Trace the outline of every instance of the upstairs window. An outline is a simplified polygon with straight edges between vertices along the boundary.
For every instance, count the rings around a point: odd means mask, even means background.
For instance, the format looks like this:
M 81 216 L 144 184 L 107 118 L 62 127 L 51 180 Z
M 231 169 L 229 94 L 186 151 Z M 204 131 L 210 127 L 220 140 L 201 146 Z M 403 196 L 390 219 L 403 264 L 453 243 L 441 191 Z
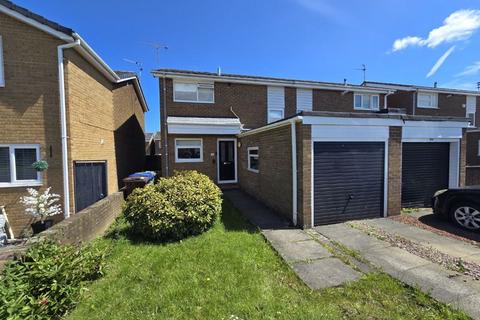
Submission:
M 469 124 L 471 127 L 475 127 L 476 125 L 475 121 L 476 113 L 476 96 L 467 96 L 466 99 L 466 116 L 469 120 Z
M 247 149 L 248 155 L 248 170 L 253 172 L 258 173 L 259 171 L 259 151 L 258 147 L 250 147 Z
M 281 120 L 284 118 L 284 110 L 278 109 L 271 109 L 273 110 L 268 110 L 268 123 L 269 123 Z
M 3 50 L 3 46 L 2 37 L 0 34 L 0 87 L 4 87 L 5 86 L 4 69 Z
M 174 81 L 174 102 L 182 102 L 205 103 L 214 103 L 214 84 L 205 82 L 194 83 L 190 82 L 180 82 Z
M 278 121 L 284 118 L 285 102 L 285 91 L 284 87 L 268 86 L 267 89 L 267 122 L 269 123 L 273 122 Z
M 434 109 L 438 108 L 438 95 L 435 93 L 431 93 L 419 92 L 418 94 L 417 103 L 417 107 L 420 108 L 427 108 Z
M 175 139 L 175 159 L 177 163 L 201 162 L 203 161 L 203 143 L 202 139 Z
M 379 95 L 373 94 L 354 94 L 354 109 L 357 110 L 379 110 Z
M 35 145 L 0 145 L 0 187 L 32 186 L 36 186 L 41 185 L 41 175 L 32 167 L 33 163 L 39 160 L 39 146 Z

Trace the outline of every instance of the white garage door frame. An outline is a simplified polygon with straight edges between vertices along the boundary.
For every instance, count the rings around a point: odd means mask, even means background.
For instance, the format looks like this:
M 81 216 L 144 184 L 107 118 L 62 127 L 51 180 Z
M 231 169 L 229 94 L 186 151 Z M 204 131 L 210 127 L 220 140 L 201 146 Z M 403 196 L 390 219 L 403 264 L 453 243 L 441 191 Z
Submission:
M 360 125 L 357 121 L 356 125 L 351 125 L 315 124 L 311 126 L 312 135 L 311 144 L 311 212 L 311 225 L 314 226 L 314 190 L 315 186 L 314 179 L 314 160 L 313 151 L 315 142 L 384 142 L 385 153 L 384 158 L 384 183 L 383 206 L 383 216 L 386 217 L 388 208 L 388 157 L 389 151 L 388 147 L 389 137 L 389 127 L 381 125 Z
M 460 179 L 460 148 L 462 136 L 462 130 L 465 126 L 465 124 L 459 125 L 455 123 L 442 122 L 441 125 L 438 123 L 431 123 L 406 121 L 406 122 L 402 131 L 402 143 L 415 142 L 446 143 L 450 143 L 449 164 L 449 188 L 458 187 Z

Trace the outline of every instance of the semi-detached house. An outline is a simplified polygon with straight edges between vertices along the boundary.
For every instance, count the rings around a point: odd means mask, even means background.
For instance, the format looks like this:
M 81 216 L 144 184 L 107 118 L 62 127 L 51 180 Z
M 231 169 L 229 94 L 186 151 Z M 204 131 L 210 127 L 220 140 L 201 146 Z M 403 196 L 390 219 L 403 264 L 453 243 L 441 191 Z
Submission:
M 167 69 L 153 71 L 154 76 L 158 77 L 161 96 L 162 173 L 169 176 L 176 170 L 192 169 L 205 173 L 221 186 L 237 186 L 277 211 L 296 225 L 305 228 L 317 225 L 354 219 L 398 215 L 402 207 L 423 207 L 429 205 L 432 194 L 438 189 L 465 185 L 466 131 L 477 116 L 478 92 L 441 89 L 432 87 L 403 90 L 397 86 L 366 83 L 359 85 Z
M 60 194 L 65 218 L 79 211 L 94 202 L 118 190 L 121 185 L 121 179 L 132 172 L 143 169 L 145 156 L 144 139 L 144 113 L 147 107 L 138 78 L 133 73 L 113 71 L 77 33 L 70 29 L 48 20 L 8 1 L 0 0 L 0 206 L 4 206 L 12 226 L 16 238 L 29 231 L 33 218 L 25 214 L 19 197 L 27 194 L 26 189 L 31 186 L 42 191 L 51 186 L 53 193 Z M 48 161 L 49 167 L 44 173 L 33 170 L 32 163 L 40 159 Z

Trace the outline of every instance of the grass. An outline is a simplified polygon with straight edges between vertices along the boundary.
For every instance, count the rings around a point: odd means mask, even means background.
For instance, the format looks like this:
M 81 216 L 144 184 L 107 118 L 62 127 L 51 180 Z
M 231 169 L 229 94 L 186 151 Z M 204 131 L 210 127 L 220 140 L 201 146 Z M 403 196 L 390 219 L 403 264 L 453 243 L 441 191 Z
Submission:
M 303 284 L 275 253 L 256 230 L 244 220 L 229 203 L 225 202 L 222 217 L 210 231 L 177 243 L 155 244 L 138 241 L 126 236 L 124 223 L 118 223 L 113 233 L 116 237 L 100 240 L 113 248 L 109 256 L 106 276 L 92 285 L 68 319 L 286 319 L 469 319 L 465 315 L 435 301 L 419 291 L 406 286 L 384 274 L 369 274 L 357 281 L 342 287 L 316 291 L 311 290 Z

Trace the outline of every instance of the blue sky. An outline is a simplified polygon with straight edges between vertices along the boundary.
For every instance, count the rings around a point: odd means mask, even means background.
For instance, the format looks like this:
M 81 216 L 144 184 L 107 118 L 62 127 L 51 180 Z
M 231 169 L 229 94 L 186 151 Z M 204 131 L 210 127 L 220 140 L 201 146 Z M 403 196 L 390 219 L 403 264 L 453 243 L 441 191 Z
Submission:
M 143 62 L 142 84 L 151 110 L 146 117 L 146 129 L 151 132 L 159 128 L 159 97 L 158 82 L 149 73 L 157 66 L 153 47 L 147 43 L 165 43 L 170 49 L 160 51 L 159 67 L 214 71 L 220 65 L 224 73 L 234 73 L 340 82 L 345 78 L 351 83 L 362 82 L 361 64 L 367 64 L 367 80 L 432 85 L 436 80 L 440 86 L 475 89 L 480 77 L 480 10 L 480 1 L 440 1 L 370 0 L 364 1 L 304 0 L 201 0 L 177 0 L 173 1 L 135 0 L 59 1 L 17 0 L 16 3 L 59 23 L 72 28 L 88 42 L 113 69 L 136 70 L 135 64 L 129 63 L 123 59 Z

